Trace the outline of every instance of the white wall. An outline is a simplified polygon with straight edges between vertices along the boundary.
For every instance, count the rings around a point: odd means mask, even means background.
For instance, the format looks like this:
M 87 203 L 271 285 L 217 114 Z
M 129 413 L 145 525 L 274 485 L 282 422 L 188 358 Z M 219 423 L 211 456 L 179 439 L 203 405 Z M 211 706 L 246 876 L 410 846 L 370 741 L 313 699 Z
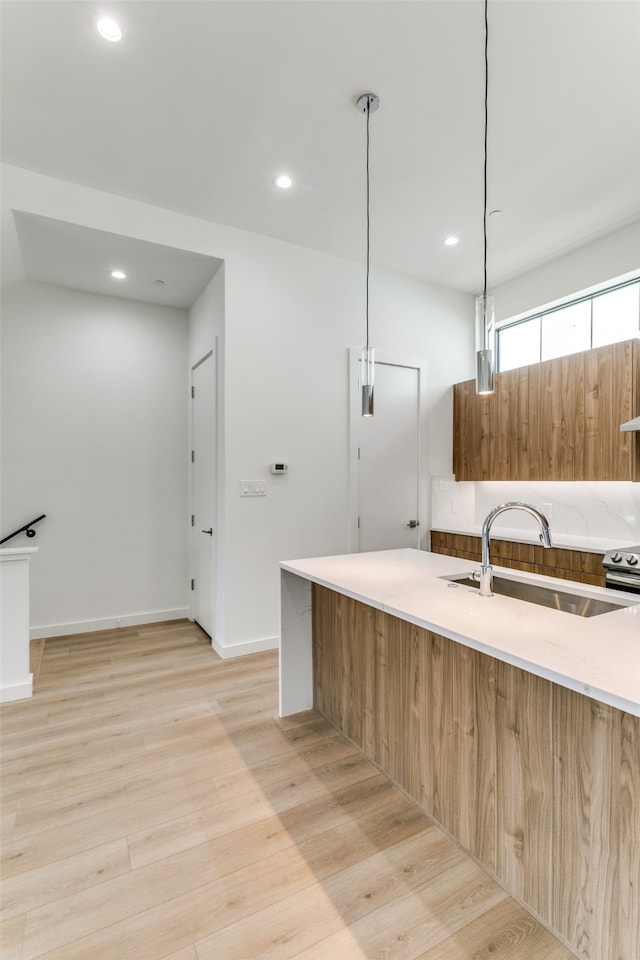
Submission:
M 188 346 L 190 367 L 197 363 L 217 345 L 219 354 L 224 358 L 224 323 L 225 313 L 224 290 L 224 264 L 221 263 L 212 279 L 202 293 L 194 303 L 188 313 L 189 323 Z
M 219 483 L 226 492 L 224 510 L 218 529 L 223 531 L 224 548 L 219 558 L 216 649 L 223 654 L 273 645 L 278 631 L 279 559 L 346 552 L 348 548 L 348 346 L 359 345 L 364 331 L 364 290 L 362 266 L 295 246 L 248 235 L 241 256 L 225 256 L 225 322 L 220 324 L 220 299 L 215 296 L 219 273 L 192 312 L 192 361 L 208 350 L 215 334 L 224 342 L 224 447 L 218 452 L 224 474 Z M 430 462 L 448 464 L 451 458 L 451 383 L 468 374 L 472 361 L 471 298 L 380 271 L 372 273 L 370 322 L 377 350 L 426 358 L 428 374 L 427 407 L 431 418 L 423 424 Z M 240 480 L 265 480 L 269 494 L 264 498 L 240 498 Z M 268 465 L 279 459 L 289 464 L 287 477 L 272 477 Z M 202 335 L 203 317 L 209 317 L 210 339 Z M 443 331 L 456 338 L 460 348 L 456 354 Z
M 187 511 L 187 312 L 85 293 L 51 285 L 27 282 L 4 289 L 2 304 L 2 534 L 6 534 L 43 512 L 48 517 L 38 525 L 36 541 L 17 538 L 12 544 L 36 543 L 40 548 L 31 565 L 31 636 L 43 636 L 142 622 L 186 615 L 188 574 L 185 530 Z
M 223 655 L 276 644 L 279 614 L 279 559 L 347 551 L 348 540 L 348 347 L 360 346 L 364 333 L 364 266 L 288 244 L 6 166 L 3 175 L 3 200 L 6 207 L 215 256 L 224 261 L 224 370 L 224 459 L 223 474 L 224 553 L 221 570 L 223 620 L 217 642 Z M 425 429 L 431 470 L 451 463 L 451 383 L 471 376 L 473 357 L 473 298 L 384 272 L 371 273 L 371 339 L 378 350 L 425 359 L 429 381 Z M 239 498 L 241 479 L 267 479 L 269 491 L 267 498 Z M 192 359 L 203 341 L 201 307 L 192 312 Z M 291 466 L 287 478 L 271 478 L 267 466 L 280 457 Z M 213 309 L 210 336 L 215 334 L 216 322 Z
M 508 319 L 600 284 L 640 269 L 640 219 L 627 226 L 586 244 L 554 260 L 496 287 L 490 292 L 494 293 L 496 320 Z
M 229 289 L 229 267 L 227 263 L 227 308 L 228 312 L 226 336 L 227 418 L 226 477 L 228 493 L 226 511 L 227 635 L 241 642 L 278 626 L 274 598 L 278 590 L 277 559 L 348 552 L 349 547 L 348 404 L 348 346 L 359 346 L 364 334 L 363 267 L 301 248 L 275 244 L 244 265 L 253 282 Z M 472 358 L 470 298 L 440 290 L 387 273 L 373 271 L 371 282 L 370 336 L 377 350 L 426 359 L 427 371 L 427 410 L 432 417 L 421 425 L 426 436 L 428 462 L 451 462 L 451 416 L 440 423 L 439 409 L 450 404 L 451 382 L 467 374 L 465 361 Z M 240 479 L 266 479 L 269 496 L 263 499 L 240 499 Z M 278 459 L 290 465 L 286 478 L 269 475 L 269 464 Z M 458 355 L 440 334 L 442 327 L 462 345 Z M 246 583 L 252 583 L 251 603 L 247 604 Z M 268 618 L 257 613 L 270 610 Z

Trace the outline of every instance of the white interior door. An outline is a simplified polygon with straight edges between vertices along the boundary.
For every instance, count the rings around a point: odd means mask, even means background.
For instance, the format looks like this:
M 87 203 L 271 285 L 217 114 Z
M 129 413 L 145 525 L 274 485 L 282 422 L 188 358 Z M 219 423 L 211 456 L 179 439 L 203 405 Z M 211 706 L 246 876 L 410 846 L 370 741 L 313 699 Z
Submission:
M 357 417 L 356 433 L 359 451 L 357 496 L 358 530 L 358 548 L 360 552 L 419 546 L 419 432 L 420 368 L 385 362 L 376 362 L 374 374 L 374 416 L 370 418 Z
M 192 573 L 192 616 L 210 637 L 214 636 L 215 615 L 216 551 L 215 507 L 216 501 L 216 381 L 215 356 L 212 352 L 192 368 L 192 503 L 191 539 Z

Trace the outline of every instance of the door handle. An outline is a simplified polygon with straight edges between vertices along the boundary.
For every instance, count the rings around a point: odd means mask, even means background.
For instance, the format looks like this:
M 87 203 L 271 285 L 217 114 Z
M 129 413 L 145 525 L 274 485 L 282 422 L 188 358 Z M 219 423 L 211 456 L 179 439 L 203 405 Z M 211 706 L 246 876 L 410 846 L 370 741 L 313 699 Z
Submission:
M 210 528 L 207 530 L 202 530 L 201 532 L 212 536 L 213 534 L 213 530 L 214 529 Z
M 410 528 L 415 528 L 419 526 L 419 521 L 417 520 L 411 520 L 405 525 Z

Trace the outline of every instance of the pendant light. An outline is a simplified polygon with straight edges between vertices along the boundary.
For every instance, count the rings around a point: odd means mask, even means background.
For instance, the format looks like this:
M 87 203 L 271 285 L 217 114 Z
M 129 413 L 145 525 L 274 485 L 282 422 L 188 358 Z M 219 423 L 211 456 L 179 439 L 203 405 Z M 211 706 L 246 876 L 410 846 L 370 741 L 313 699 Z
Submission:
M 483 264 L 483 294 L 476 299 L 476 394 L 490 394 L 495 392 L 495 342 L 494 301 L 492 296 L 487 294 L 487 153 L 488 131 L 488 0 L 485 0 L 484 8 L 485 41 L 484 46 L 485 68 L 484 103 L 484 173 L 483 228 L 484 245 Z
M 369 341 L 369 283 L 370 261 L 370 189 L 369 166 L 369 150 L 370 144 L 369 125 L 371 113 L 377 111 L 380 105 L 380 99 L 377 95 L 369 93 L 362 96 L 358 99 L 356 105 L 359 111 L 366 114 L 366 304 L 365 308 L 366 322 L 366 343 L 361 354 L 361 375 L 362 407 L 361 412 L 363 417 L 371 417 L 374 413 L 374 350 Z

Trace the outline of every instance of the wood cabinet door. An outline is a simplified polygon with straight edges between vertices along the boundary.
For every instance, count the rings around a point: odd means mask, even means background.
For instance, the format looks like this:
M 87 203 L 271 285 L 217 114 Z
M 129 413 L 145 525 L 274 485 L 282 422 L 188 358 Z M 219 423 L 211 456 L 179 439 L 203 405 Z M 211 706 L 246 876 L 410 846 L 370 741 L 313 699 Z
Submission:
M 640 433 L 619 431 L 620 424 L 638 415 L 640 402 L 640 340 L 631 340 L 497 374 L 495 395 L 476 396 L 474 380 L 454 385 L 454 424 L 453 469 L 457 480 L 503 480 L 526 481 L 571 480 L 640 480 Z

